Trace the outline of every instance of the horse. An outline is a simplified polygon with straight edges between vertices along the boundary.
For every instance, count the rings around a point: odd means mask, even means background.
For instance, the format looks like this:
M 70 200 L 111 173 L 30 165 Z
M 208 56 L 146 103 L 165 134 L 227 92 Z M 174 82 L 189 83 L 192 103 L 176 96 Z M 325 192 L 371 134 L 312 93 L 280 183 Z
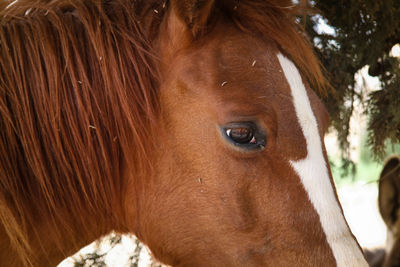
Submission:
M 333 183 L 323 139 L 330 118 L 317 93 L 323 95 L 330 90 L 320 64 L 295 17 L 299 10 L 290 0 L 135 0 L 19 0 L 0 4 L 0 158 L 0 263 L 5 266 L 53 266 L 84 245 L 110 232 L 133 233 L 148 247 L 159 261 L 172 266 L 367 266 L 365 259 L 345 220 Z
M 379 254 L 380 257 L 376 257 L 376 262 L 375 266 L 391 267 L 400 266 L 400 234 L 399 229 L 400 221 L 399 217 L 400 207 L 400 157 L 397 155 L 393 155 L 387 159 L 381 172 L 379 180 L 378 203 L 380 213 L 387 227 L 387 243 L 384 252 Z

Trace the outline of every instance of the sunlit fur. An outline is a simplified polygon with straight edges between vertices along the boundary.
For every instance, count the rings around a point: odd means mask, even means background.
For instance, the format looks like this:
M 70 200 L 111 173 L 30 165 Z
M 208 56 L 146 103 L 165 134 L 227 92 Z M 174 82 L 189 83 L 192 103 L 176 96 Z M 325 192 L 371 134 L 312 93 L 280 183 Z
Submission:
M 127 185 L 121 173 L 125 165 L 134 170 L 136 183 L 143 184 L 151 170 L 151 152 L 155 145 L 152 141 L 155 135 L 160 112 L 158 94 L 159 81 L 158 60 L 159 52 L 153 43 L 164 33 L 159 28 L 169 7 L 169 2 L 151 0 L 139 1 L 118 0 L 110 1 L 79 0 L 29 1 L 20 0 L 12 5 L 3 1 L 0 5 L 0 207 L 0 225 L 24 264 L 28 265 L 34 261 L 36 252 L 40 247 L 37 241 L 44 238 L 63 253 L 64 247 L 63 240 L 69 239 L 74 249 L 78 249 L 80 235 L 97 237 L 113 229 L 124 232 L 128 227 L 124 204 L 124 191 Z M 237 1 L 216 1 L 217 12 L 229 18 L 240 30 L 259 36 L 265 36 L 274 41 L 296 64 L 315 90 L 323 92 L 326 84 L 317 61 L 301 30 L 295 23 L 291 1 L 267 0 L 241 1 L 237 9 Z M 203 20 L 193 21 L 192 30 L 188 30 L 185 48 L 201 38 L 208 32 Z M 40 222 L 42 229 L 34 228 Z M 44 228 L 47 236 L 42 237 Z

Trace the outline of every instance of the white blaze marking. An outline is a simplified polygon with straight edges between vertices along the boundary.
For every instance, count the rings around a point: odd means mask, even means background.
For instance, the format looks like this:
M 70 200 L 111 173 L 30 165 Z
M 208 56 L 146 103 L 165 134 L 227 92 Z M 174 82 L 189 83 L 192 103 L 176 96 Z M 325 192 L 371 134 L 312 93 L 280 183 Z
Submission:
M 317 122 L 312 110 L 306 90 L 299 72 L 295 65 L 283 55 L 279 53 L 277 56 L 291 89 L 294 105 L 298 120 L 307 143 L 307 157 L 301 160 L 295 161 L 290 161 L 291 165 L 298 174 L 312 204 L 319 215 L 321 224 L 338 266 L 342 267 L 364 266 L 368 266 L 357 244 L 351 234 L 334 194 L 333 188 L 331 184 L 327 168 L 323 154 L 321 140 L 319 135 Z

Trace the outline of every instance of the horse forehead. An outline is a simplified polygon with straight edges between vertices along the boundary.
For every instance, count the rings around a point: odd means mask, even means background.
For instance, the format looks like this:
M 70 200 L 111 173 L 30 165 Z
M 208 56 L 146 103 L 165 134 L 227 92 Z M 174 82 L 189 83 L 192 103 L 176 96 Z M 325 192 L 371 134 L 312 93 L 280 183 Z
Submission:
M 279 90 L 285 89 L 275 85 L 285 83 L 279 63 L 276 56 L 279 51 L 274 43 L 264 40 L 258 39 L 242 33 L 230 33 L 219 39 L 215 38 L 205 46 L 196 50 L 185 57 L 179 76 L 183 80 L 196 85 L 205 85 L 200 87 L 195 85 L 193 89 L 201 88 L 205 87 L 217 94 L 222 96 L 236 94 L 245 93 L 249 98 L 274 94 L 278 91 L 290 96 L 289 90 Z
M 250 63 L 253 68 L 253 60 L 271 64 L 280 65 L 277 61 L 273 62 L 269 59 L 276 57 L 278 50 L 275 44 L 267 39 L 257 38 L 244 33 L 237 32 L 226 36 L 217 42 L 210 44 L 213 46 L 213 51 L 216 55 L 216 58 L 221 67 L 226 69 L 243 68 L 243 65 Z
M 205 79 L 211 86 L 207 86 L 223 98 L 228 98 L 231 102 L 235 100 L 235 95 L 240 103 L 246 104 L 246 100 L 253 104 L 261 102 L 271 105 L 280 106 L 276 109 L 282 110 L 285 114 L 286 119 L 287 117 L 295 114 L 292 108 L 293 104 L 293 98 L 285 76 L 277 56 L 281 52 L 275 43 L 266 39 L 261 39 L 238 32 L 236 32 L 214 45 L 212 52 L 208 52 L 208 56 L 202 56 L 204 60 L 213 67 L 208 69 L 212 71 Z M 319 125 L 321 137 L 324 135 L 329 120 L 329 116 L 323 104 L 318 97 L 313 91 L 306 87 L 307 94 L 312 107 L 316 114 Z M 261 108 L 266 105 L 260 105 Z M 207 69 L 204 65 L 203 69 Z
M 227 43 L 216 49 L 215 60 L 216 60 L 215 64 L 217 68 L 215 74 L 216 81 L 224 80 L 231 81 L 232 85 L 236 85 L 233 83 L 238 83 L 242 88 L 247 85 L 254 88 L 252 89 L 263 88 L 267 88 L 280 81 L 279 77 L 283 77 L 279 75 L 280 67 L 276 57 L 278 50 L 271 44 L 267 42 L 262 42 L 252 39 L 248 39 L 247 38 L 239 41 L 237 45 Z

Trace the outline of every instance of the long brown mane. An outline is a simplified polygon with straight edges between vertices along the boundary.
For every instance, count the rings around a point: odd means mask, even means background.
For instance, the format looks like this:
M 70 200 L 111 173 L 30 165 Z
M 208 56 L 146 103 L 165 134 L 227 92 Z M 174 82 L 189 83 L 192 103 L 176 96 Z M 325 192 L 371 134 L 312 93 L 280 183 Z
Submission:
M 122 159 L 134 158 L 128 162 L 136 162 L 136 172 L 142 171 L 150 144 L 149 135 L 150 125 L 155 119 L 157 73 L 153 67 L 154 55 L 136 20 L 134 3 L 130 1 L 68 1 L 20 1 L 1 11 L 0 100 L 1 121 L 0 164 L 0 218 L 13 244 L 26 259 L 30 253 L 29 240 L 26 240 L 28 228 L 43 218 L 50 218 L 48 227 L 56 240 L 60 240 L 61 236 L 71 236 L 69 224 L 82 224 L 82 231 L 90 231 L 90 227 L 102 227 L 120 216 L 121 200 L 115 197 L 121 195 L 124 185 L 120 174 Z M 87 218 L 96 214 L 103 214 L 96 226 L 87 224 Z
M 150 0 L 140 1 L 118 0 L 109 1 L 89 0 L 21 1 L 9 5 L 1 3 L 0 10 L 0 221 L 15 248 L 27 264 L 32 256 L 29 236 L 36 235 L 29 232 L 39 220 L 45 223 L 55 244 L 61 247 L 62 236 L 76 237 L 70 225 L 81 225 L 82 232 L 90 232 L 92 227 L 103 228 L 110 224 L 124 227 L 125 219 L 122 195 L 125 185 L 121 172 L 126 164 L 140 177 L 145 177 L 151 166 L 149 151 L 153 150 L 158 113 L 158 86 L 159 82 L 157 52 L 151 43 L 157 36 L 169 5 L 164 0 Z M 295 23 L 295 10 L 290 1 L 268 0 L 270 1 L 214 1 L 222 15 L 229 17 L 241 30 L 273 39 L 286 54 L 292 58 L 315 89 L 323 91 L 326 84 L 317 61 L 301 30 Z M 189 32 L 194 41 L 201 38 L 202 31 Z M 86 218 L 96 216 L 97 226 L 88 224 Z

